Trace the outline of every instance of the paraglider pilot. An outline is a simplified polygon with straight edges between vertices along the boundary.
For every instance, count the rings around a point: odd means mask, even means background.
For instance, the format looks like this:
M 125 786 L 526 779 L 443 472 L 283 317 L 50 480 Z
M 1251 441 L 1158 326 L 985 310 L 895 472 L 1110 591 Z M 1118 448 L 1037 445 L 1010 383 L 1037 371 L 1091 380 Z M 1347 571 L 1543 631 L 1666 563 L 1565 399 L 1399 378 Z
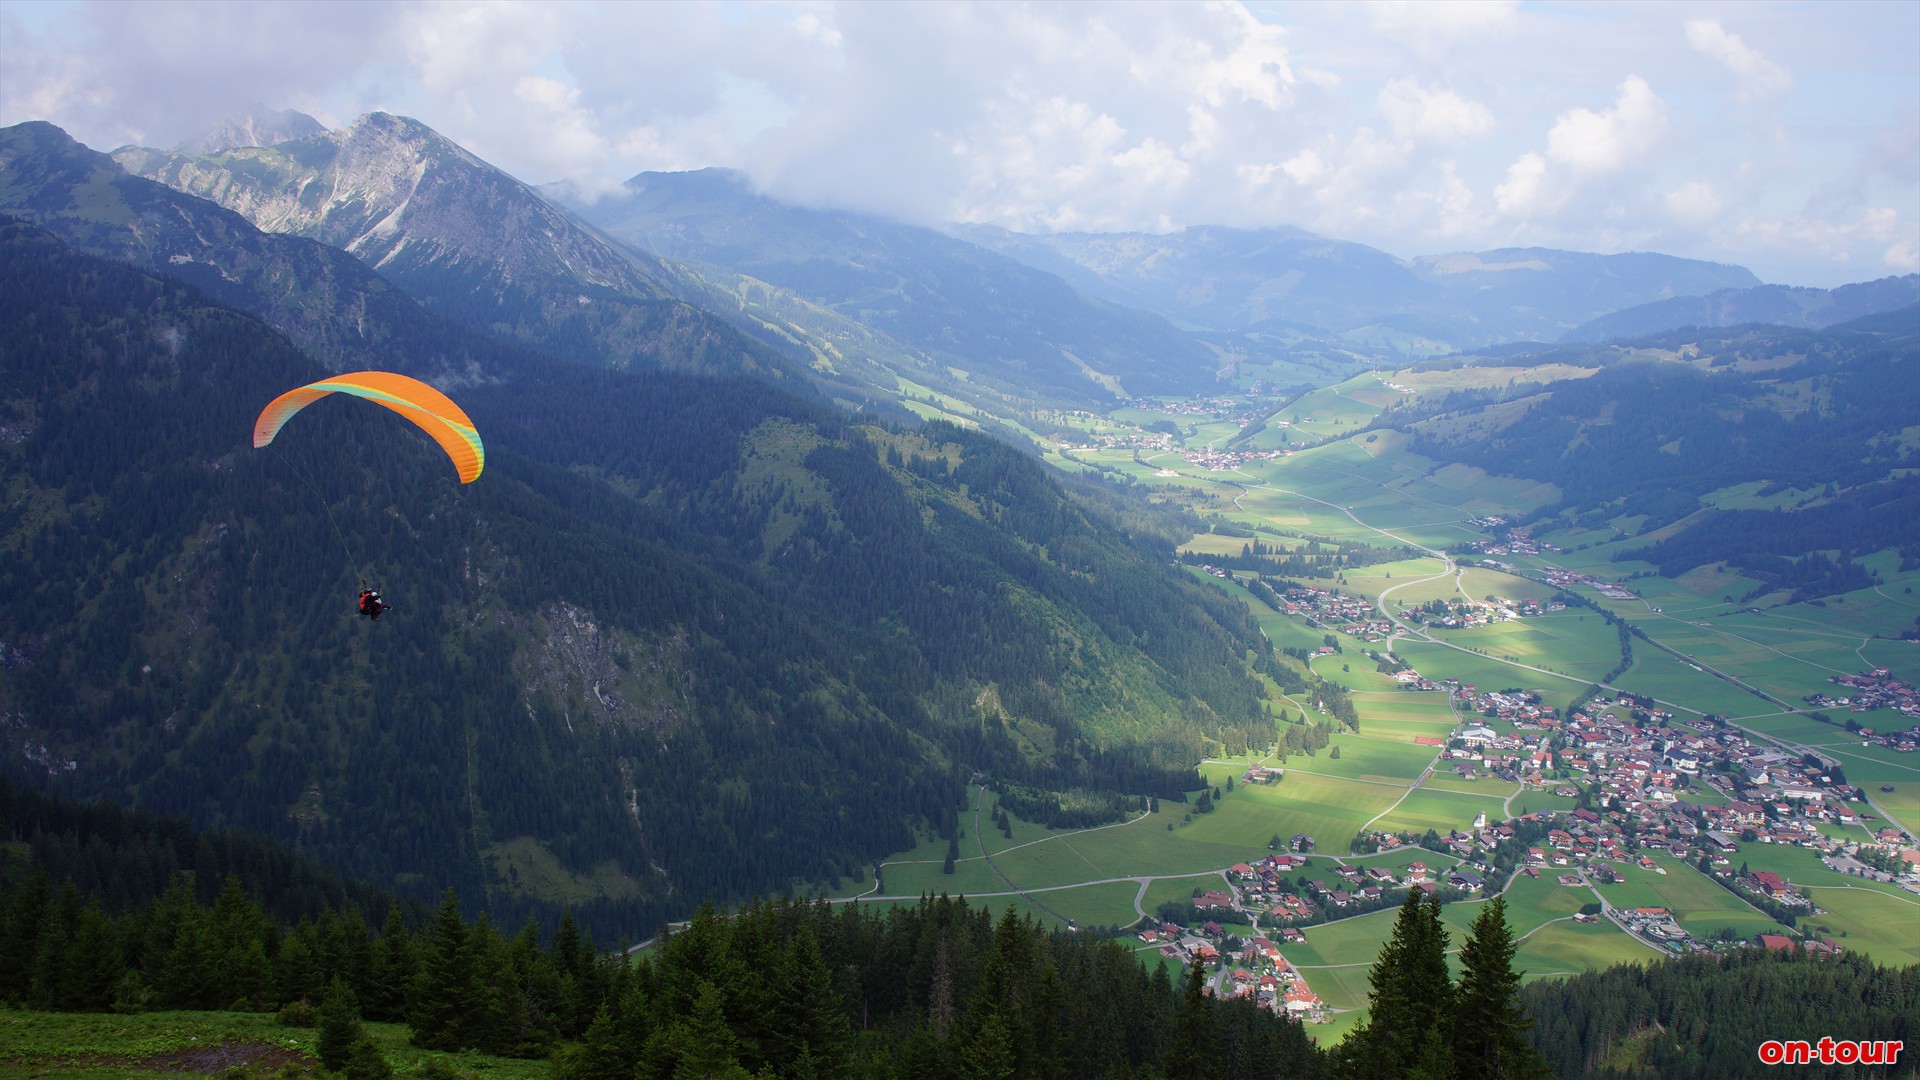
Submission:
M 359 595 L 358 611 L 360 615 L 365 616 L 372 620 L 377 621 L 384 612 L 392 606 L 383 602 L 377 589 L 363 588 Z

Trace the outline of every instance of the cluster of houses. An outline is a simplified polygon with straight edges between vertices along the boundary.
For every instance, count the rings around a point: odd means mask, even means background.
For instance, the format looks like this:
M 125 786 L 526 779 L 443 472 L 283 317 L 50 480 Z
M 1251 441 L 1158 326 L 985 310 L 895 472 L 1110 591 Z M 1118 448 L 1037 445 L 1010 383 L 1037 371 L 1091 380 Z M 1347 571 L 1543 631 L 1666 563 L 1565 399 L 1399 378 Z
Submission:
M 1250 461 L 1261 460 L 1276 460 L 1290 455 L 1292 451 L 1288 449 L 1261 450 L 1243 449 L 1228 451 L 1205 448 L 1185 450 L 1181 456 L 1188 463 L 1213 471 L 1233 471 L 1241 468 Z
M 1337 590 L 1302 587 L 1288 588 L 1282 595 L 1282 610 L 1287 614 L 1303 618 L 1311 627 L 1337 629 L 1355 637 L 1370 641 L 1380 641 L 1393 632 L 1394 624 L 1382 617 L 1372 601 L 1363 597 L 1346 595 Z M 1333 645 L 1321 646 L 1321 653 L 1331 653 L 1337 651 Z
M 1883 869 L 1877 873 L 1920 894 L 1920 850 L 1897 828 L 1881 828 L 1872 841 L 1835 839 L 1821 826 L 1861 824 L 1861 792 L 1828 775 L 1823 764 L 1752 741 L 1738 730 L 1703 720 L 1684 722 L 1630 695 L 1592 700 L 1562 716 L 1533 694 L 1489 691 L 1443 679 L 1444 686 L 1478 712 L 1444 741 L 1455 769 L 1480 769 L 1567 795 L 1589 794 L 1578 807 L 1489 823 L 1483 814 L 1469 830 L 1424 838 L 1374 833 L 1368 839 L 1381 850 L 1422 843 L 1461 861 L 1439 869 L 1417 860 L 1400 869 L 1348 865 L 1322 866 L 1301 886 L 1313 838 L 1297 835 L 1279 852 L 1227 868 L 1230 886 L 1195 897 L 1200 930 L 1161 924 L 1141 933 L 1142 940 L 1183 963 L 1196 959 L 1223 967 L 1221 991 L 1314 1021 L 1327 1012 L 1279 952 L 1286 942 L 1304 942 L 1306 925 L 1360 911 L 1404 888 L 1482 896 L 1498 888 L 1505 870 L 1535 878 L 1545 873 L 1572 889 L 1623 880 L 1615 867 L 1630 863 L 1659 874 L 1667 871 L 1656 855 L 1700 865 L 1733 891 L 1790 911 L 1819 912 L 1806 895 L 1775 871 L 1734 869 L 1743 843 L 1789 844 L 1819 850 L 1829 866 L 1855 865 L 1850 856 L 1896 856 L 1899 874 Z M 1609 908 L 1608 917 L 1644 941 L 1676 954 L 1730 946 L 1694 939 L 1667 908 Z M 1833 680 L 1854 690 L 1897 694 L 1907 687 L 1877 670 Z M 1760 934 L 1758 947 L 1837 952 L 1835 943 Z M 1242 941 L 1220 931 L 1219 922 L 1271 926 L 1271 936 Z M 1270 777 L 1251 768 L 1243 779 L 1256 784 Z M 1505 733 L 1479 721 L 1498 718 Z
M 1235 423 L 1245 426 L 1258 419 L 1253 404 L 1235 397 L 1214 397 L 1189 400 L 1164 400 L 1149 398 L 1134 398 L 1127 402 L 1128 407 L 1147 411 L 1211 419 L 1221 415 L 1230 415 Z
M 1543 552 L 1561 552 L 1561 548 L 1550 543 L 1535 541 L 1528 530 L 1521 528 L 1511 528 L 1502 533 L 1495 539 L 1478 541 L 1471 545 L 1486 555 L 1538 556 Z M 1497 533 L 1505 524 L 1505 519 L 1498 516 L 1471 519 L 1470 523 Z
M 1258 1006 L 1308 1022 L 1324 1022 L 1327 1018 L 1326 1006 L 1282 954 L 1277 944 L 1267 937 L 1241 938 L 1229 935 L 1211 921 L 1195 930 L 1168 923 L 1152 927 L 1138 933 L 1141 941 L 1158 948 L 1160 954 L 1185 966 L 1197 960 L 1209 968 L 1226 961 L 1219 991 L 1226 997 L 1253 999 Z
M 1570 589 L 1576 586 L 1585 586 L 1611 599 L 1629 601 L 1640 599 L 1637 594 L 1615 582 L 1603 581 L 1578 571 L 1550 567 L 1542 569 L 1542 577 L 1546 582 L 1562 589 Z
M 1848 694 L 1836 697 L 1824 694 L 1810 695 L 1806 700 L 1817 708 L 1842 707 L 1858 712 L 1889 709 L 1910 717 L 1920 718 L 1920 690 L 1891 675 L 1887 668 L 1874 668 L 1855 675 L 1830 676 L 1828 682 L 1847 688 Z M 1869 741 L 1878 741 L 1895 749 L 1911 752 L 1920 748 L 1920 727 L 1910 730 L 1887 733 L 1876 733 L 1871 729 L 1861 729 L 1860 734 Z
M 1433 628 L 1464 629 L 1522 618 L 1534 618 L 1550 612 L 1564 611 L 1567 605 L 1558 599 L 1542 602 L 1534 598 L 1513 599 L 1496 596 L 1487 601 L 1472 601 L 1458 600 L 1445 604 L 1444 613 L 1422 608 L 1410 609 L 1404 613 L 1411 620 Z

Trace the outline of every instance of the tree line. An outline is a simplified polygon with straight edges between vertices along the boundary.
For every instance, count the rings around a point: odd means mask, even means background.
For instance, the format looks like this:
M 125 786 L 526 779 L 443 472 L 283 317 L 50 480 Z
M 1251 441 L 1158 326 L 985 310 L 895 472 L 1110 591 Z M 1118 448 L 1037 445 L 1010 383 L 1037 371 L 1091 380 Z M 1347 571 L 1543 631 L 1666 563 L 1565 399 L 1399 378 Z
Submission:
M 0 997 L 14 1007 L 67 1011 L 173 1009 L 279 1011 L 284 1022 L 318 1026 L 326 1066 L 377 1079 L 383 1066 L 355 1032 L 361 1019 L 406 1023 L 422 1048 L 552 1060 L 555 1080 L 628 1080 L 677 1077 L 871 1078 L 1084 1077 L 1317 1077 L 1326 1061 L 1297 1023 L 1243 999 L 1218 999 L 1202 991 L 1205 974 L 1196 964 L 1177 988 L 1164 966 L 1145 967 L 1118 941 L 1045 927 L 1032 919 L 941 896 L 894 908 L 768 898 L 728 914 L 708 906 L 643 952 L 602 952 L 568 916 L 546 942 L 533 922 L 506 935 L 483 914 L 469 920 L 453 893 L 417 928 L 396 905 L 375 929 L 353 909 L 281 925 L 231 876 L 210 905 L 197 900 L 191 877 L 181 874 L 156 900 L 136 910 L 111 914 L 69 881 L 56 888 L 42 867 L 0 896 Z

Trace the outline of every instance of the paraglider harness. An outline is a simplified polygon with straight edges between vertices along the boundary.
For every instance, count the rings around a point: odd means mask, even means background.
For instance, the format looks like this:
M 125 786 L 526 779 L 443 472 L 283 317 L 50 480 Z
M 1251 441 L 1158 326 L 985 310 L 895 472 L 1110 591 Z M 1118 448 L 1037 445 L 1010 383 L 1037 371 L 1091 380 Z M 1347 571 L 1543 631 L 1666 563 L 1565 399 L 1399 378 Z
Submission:
M 358 613 L 376 622 L 383 613 L 390 609 L 392 606 L 383 602 L 377 589 L 363 587 L 358 598 Z

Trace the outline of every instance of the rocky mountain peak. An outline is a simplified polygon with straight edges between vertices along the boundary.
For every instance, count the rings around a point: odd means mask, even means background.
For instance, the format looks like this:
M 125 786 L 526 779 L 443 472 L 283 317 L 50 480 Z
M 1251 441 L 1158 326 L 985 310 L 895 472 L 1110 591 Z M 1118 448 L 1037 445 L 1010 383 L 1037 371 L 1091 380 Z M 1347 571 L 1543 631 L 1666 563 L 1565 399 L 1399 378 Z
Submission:
M 247 147 L 268 147 L 325 133 L 327 128 L 313 117 L 293 109 L 275 110 L 257 104 L 225 119 L 207 131 L 176 146 L 175 152 L 200 156 L 216 154 L 233 149 Z

